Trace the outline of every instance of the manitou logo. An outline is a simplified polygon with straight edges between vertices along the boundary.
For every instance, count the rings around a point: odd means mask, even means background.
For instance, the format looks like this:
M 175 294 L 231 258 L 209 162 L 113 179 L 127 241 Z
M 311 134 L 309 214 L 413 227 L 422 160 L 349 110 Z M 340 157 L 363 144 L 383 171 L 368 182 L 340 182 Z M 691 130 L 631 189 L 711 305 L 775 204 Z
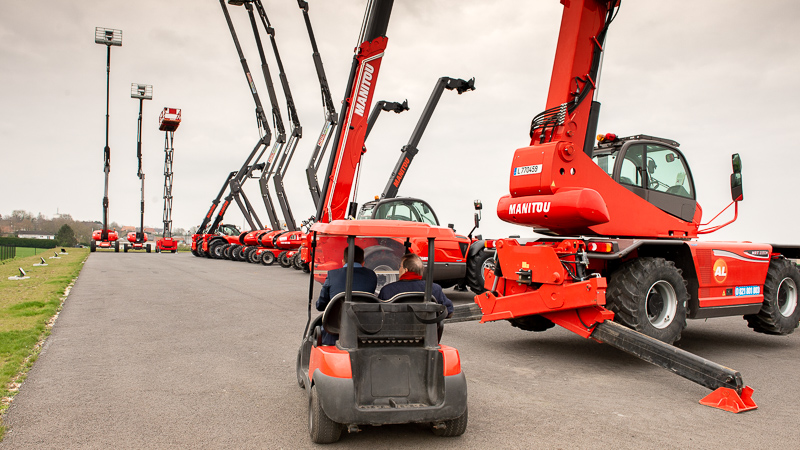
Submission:
M 358 115 L 363 117 L 366 108 L 367 100 L 371 87 L 371 81 L 373 77 L 374 68 L 369 63 L 365 63 L 363 73 L 360 84 L 354 111 Z
M 397 175 L 393 183 L 394 187 L 399 187 L 399 186 L 410 163 L 410 160 L 407 158 L 405 158 Z
M 719 259 L 715 261 L 713 266 L 714 278 L 717 283 L 721 283 L 724 282 L 727 276 L 727 264 L 723 259 Z
M 550 209 L 551 203 L 549 202 L 524 202 L 526 203 L 511 204 L 509 207 L 509 214 L 512 215 L 522 214 L 537 213 L 548 213 Z

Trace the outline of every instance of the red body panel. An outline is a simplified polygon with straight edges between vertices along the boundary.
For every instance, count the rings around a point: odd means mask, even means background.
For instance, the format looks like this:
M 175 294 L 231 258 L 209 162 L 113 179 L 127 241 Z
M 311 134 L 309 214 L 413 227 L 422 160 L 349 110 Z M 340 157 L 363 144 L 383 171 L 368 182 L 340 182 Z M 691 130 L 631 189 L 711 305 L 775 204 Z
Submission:
M 102 241 L 102 230 L 94 230 L 92 236 L 92 240 L 98 241 L 97 246 L 108 246 L 107 242 L 108 243 L 118 240 L 119 236 L 117 232 L 113 230 L 107 230 L 108 236 L 107 241 Z M 107 245 L 100 245 L 104 243 Z
M 693 242 L 689 244 L 698 276 L 699 294 L 699 308 L 754 304 L 761 304 L 763 300 L 763 287 L 769 266 L 772 246 L 765 244 L 722 242 Z
M 131 232 L 127 233 L 126 238 L 130 243 L 135 244 L 143 244 L 143 243 L 148 241 L 148 237 L 146 233 L 143 233 L 143 239 L 141 242 L 137 242 L 136 232 Z
M 461 373 L 460 356 L 457 349 L 444 345 L 440 345 L 440 353 L 442 353 L 443 359 L 443 375 L 446 376 L 456 375 Z
M 352 371 L 350 361 L 350 355 L 347 351 L 341 350 L 334 346 L 318 346 L 311 349 L 309 364 L 309 379 L 313 381 L 313 375 L 318 368 L 324 374 L 331 377 L 342 378 L 352 378 Z
M 161 251 L 177 251 L 178 241 L 171 237 L 169 238 L 161 238 L 156 241 L 156 247 Z

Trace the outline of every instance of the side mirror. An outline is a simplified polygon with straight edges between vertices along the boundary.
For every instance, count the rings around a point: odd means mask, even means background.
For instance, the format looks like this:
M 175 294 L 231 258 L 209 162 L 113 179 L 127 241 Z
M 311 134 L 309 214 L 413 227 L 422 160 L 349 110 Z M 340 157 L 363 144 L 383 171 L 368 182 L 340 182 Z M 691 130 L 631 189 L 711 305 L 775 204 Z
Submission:
M 740 156 L 738 153 L 732 155 L 732 166 L 733 172 L 730 177 L 731 193 L 732 199 L 734 202 L 743 200 L 743 184 L 741 171 L 742 165 Z
M 455 232 L 454 224 L 452 223 L 448 223 L 448 228 L 453 229 Z

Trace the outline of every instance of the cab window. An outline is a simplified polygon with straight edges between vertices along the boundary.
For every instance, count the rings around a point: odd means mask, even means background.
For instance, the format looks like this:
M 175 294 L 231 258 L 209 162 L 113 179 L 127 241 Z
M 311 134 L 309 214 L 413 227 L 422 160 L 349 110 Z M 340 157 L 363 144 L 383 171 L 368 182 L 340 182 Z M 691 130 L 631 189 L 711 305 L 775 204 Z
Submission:
M 632 145 L 627 150 L 621 165 L 619 180 L 620 184 L 642 187 L 644 178 L 643 171 L 643 163 L 644 145 Z
M 648 188 L 652 190 L 680 196 L 683 197 L 693 199 L 694 197 L 691 180 L 685 162 L 680 154 L 669 148 L 657 145 L 647 145 L 647 156 Z

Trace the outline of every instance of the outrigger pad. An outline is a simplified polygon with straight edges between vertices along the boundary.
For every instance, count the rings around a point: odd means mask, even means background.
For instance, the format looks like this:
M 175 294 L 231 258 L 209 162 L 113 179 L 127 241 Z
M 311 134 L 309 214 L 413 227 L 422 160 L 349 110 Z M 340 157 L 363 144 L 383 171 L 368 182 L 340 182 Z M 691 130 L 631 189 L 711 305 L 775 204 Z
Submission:
M 722 387 L 717 389 L 702 399 L 698 402 L 703 405 L 725 410 L 733 413 L 737 413 L 757 409 L 757 406 L 752 399 L 753 388 L 745 386 L 740 397 L 734 389 Z

